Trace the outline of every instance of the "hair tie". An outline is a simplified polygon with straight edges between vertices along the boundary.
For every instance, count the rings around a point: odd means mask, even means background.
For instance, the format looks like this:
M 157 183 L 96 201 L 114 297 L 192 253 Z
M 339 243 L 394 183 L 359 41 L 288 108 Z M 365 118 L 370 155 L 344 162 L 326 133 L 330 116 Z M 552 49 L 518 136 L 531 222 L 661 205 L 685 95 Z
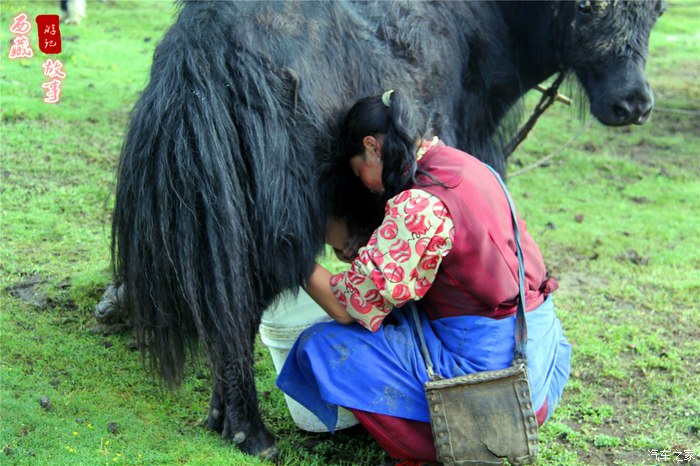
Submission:
M 382 101 L 383 103 L 386 107 L 390 107 L 391 95 L 393 94 L 394 90 L 392 89 L 383 93 L 382 97 Z

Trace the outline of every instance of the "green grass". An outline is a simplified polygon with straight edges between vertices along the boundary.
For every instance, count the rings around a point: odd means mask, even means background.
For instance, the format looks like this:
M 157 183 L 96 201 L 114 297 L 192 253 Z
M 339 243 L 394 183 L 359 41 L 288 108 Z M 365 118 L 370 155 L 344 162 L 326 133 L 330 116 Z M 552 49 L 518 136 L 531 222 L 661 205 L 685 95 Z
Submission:
M 93 308 L 110 279 L 109 260 L 110 213 L 117 159 L 129 111 L 147 80 L 153 48 L 174 17 L 175 9 L 170 2 L 89 2 L 87 18 L 81 26 L 62 26 L 66 75 L 60 104 L 43 103 L 41 56 L 28 60 L 7 59 L 11 18 L 22 11 L 33 16 L 58 12 L 57 2 L 0 3 L 2 54 L 0 58 L 0 150 L 0 463 L 24 465 L 113 464 L 267 464 L 243 454 L 204 427 L 210 387 L 208 372 L 194 365 L 183 387 L 172 395 L 144 371 L 138 353 L 129 349 L 130 336 L 94 334 Z M 700 69 L 700 2 L 672 2 L 652 34 L 648 76 L 657 96 L 657 111 L 646 126 L 614 129 L 578 119 L 572 110 L 557 105 L 547 112 L 511 161 L 511 174 L 559 149 L 580 130 L 581 135 L 545 166 L 509 178 L 509 186 L 560 287 L 555 296 L 560 317 L 573 347 L 572 377 L 556 414 L 541 431 L 540 464 L 654 464 L 647 450 L 693 451 L 700 456 L 700 314 L 698 303 L 700 296 L 700 158 L 700 86 L 696 85 Z M 362 432 L 339 432 L 336 436 L 303 434 L 293 426 L 282 395 L 274 386 L 275 371 L 266 348 L 258 344 L 256 366 L 261 407 L 267 425 L 279 438 L 282 465 L 379 464 L 385 459 L 383 452 Z M 325 257 L 322 261 L 337 271 L 342 266 Z M 40 405 L 42 396 L 52 402 L 49 410 Z

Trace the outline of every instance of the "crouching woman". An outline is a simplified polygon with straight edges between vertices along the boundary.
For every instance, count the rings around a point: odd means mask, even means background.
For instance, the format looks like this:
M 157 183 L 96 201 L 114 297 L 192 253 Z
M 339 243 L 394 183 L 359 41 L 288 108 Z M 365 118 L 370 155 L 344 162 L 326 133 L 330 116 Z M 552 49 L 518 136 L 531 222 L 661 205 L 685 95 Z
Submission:
M 509 367 L 513 361 L 516 307 L 519 299 L 518 266 L 510 207 L 498 180 L 487 166 L 472 156 L 444 144 L 436 137 L 422 139 L 412 128 L 411 114 L 403 110 L 398 94 L 389 92 L 360 100 L 349 111 L 342 126 L 342 157 L 368 189 L 386 198 L 385 218 L 345 272 L 334 275 L 318 264 L 305 289 L 336 321 L 312 326 L 303 333 L 293 347 L 277 381 L 279 388 L 310 410 L 333 432 L 339 406 L 349 409 L 389 455 L 397 459 L 431 461 L 436 459 L 424 386 L 428 378 L 413 317 L 401 307 L 410 302 L 418 302 L 420 323 L 436 373 L 449 377 Z M 518 216 L 525 270 L 528 374 L 532 401 L 540 425 L 552 414 L 560 399 L 570 371 L 570 348 L 556 314 L 551 294 L 558 284 L 548 276 L 539 248 Z

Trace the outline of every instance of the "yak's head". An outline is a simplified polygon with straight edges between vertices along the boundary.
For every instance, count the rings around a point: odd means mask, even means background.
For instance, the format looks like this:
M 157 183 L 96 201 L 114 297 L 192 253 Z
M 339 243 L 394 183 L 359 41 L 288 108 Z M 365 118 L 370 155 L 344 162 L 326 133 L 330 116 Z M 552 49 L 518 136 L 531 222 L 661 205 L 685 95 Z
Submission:
M 565 29 L 568 33 L 562 44 L 565 49 L 560 51 L 560 58 L 575 74 L 589 99 L 591 113 L 603 124 L 613 126 L 643 124 L 648 120 L 654 105 L 654 95 L 646 77 L 645 70 L 650 32 L 657 19 L 665 9 L 665 0 L 584 0 L 575 2 L 561 2 L 572 9 L 565 13 L 563 5 L 558 12 L 570 22 Z

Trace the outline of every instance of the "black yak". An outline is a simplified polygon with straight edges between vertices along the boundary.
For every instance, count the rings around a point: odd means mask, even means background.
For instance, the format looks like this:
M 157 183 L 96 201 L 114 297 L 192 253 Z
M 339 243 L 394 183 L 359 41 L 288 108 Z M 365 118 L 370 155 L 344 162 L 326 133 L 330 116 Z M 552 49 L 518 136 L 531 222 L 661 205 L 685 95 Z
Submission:
M 120 160 L 113 221 L 113 257 L 116 281 L 124 284 L 124 306 L 130 309 L 138 340 L 147 342 L 152 365 L 171 387 L 181 381 L 187 353 L 203 350 L 212 369 L 213 388 L 207 425 L 252 455 L 273 456 L 276 442 L 259 415 L 253 371 L 253 346 L 263 310 L 285 291 L 297 289 L 309 275 L 322 248 L 327 216 L 337 211 L 339 182 L 319 179 L 319 167 L 336 146 L 335 125 L 341 112 L 360 97 L 396 88 L 414 104 L 430 110 L 430 124 L 445 142 L 470 152 L 504 173 L 505 163 L 497 130 L 507 112 L 529 89 L 560 70 L 575 75 L 589 99 L 592 114 L 606 125 L 644 124 L 651 111 L 654 99 L 644 74 L 649 33 L 664 7 L 662 1 L 419 2 L 407 1 L 184 2 L 178 18 L 155 50 L 150 80 L 134 109 Z

